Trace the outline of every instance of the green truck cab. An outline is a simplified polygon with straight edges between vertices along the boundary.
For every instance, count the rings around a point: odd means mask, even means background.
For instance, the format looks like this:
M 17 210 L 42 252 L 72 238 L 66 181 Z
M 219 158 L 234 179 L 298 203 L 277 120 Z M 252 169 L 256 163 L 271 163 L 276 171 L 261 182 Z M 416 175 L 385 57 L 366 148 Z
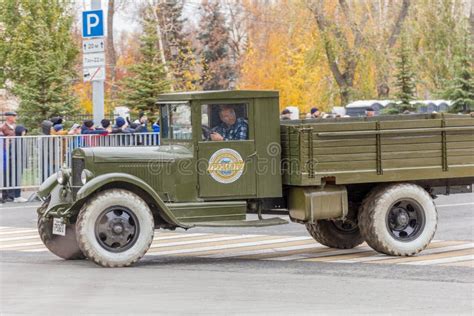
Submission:
M 72 163 L 44 182 L 37 195 L 45 202 L 38 210 L 38 228 L 42 239 L 47 248 L 64 259 L 78 259 L 86 257 L 100 265 L 110 267 L 128 266 L 139 260 L 150 247 L 155 229 L 232 226 L 237 227 L 280 225 L 289 222 L 277 216 L 262 217 L 268 214 L 288 214 L 292 221 L 304 224 L 316 241 L 333 248 L 352 248 L 366 241 L 374 250 L 391 255 L 413 255 L 424 249 L 434 236 L 437 224 L 437 211 L 432 199 L 439 194 L 471 192 L 474 178 L 474 119 L 467 116 L 437 115 L 415 115 L 368 118 L 342 118 L 279 122 L 278 91 L 206 91 L 162 94 L 157 103 L 161 119 L 160 146 L 79 148 L 73 152 Z M 258 219 L 247 220 L 247 213 L 258 213 Z

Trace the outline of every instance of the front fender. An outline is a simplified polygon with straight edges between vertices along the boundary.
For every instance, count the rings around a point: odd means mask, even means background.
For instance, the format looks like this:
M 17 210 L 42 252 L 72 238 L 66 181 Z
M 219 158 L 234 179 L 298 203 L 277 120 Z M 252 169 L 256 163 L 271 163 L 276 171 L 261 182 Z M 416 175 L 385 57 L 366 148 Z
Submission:
M 40 186 L 38 190 L 37 195 L 40 199 L 44 200 L 53 190 L 57 185 L 59 185 L 57 181 L 57 175 L 55 172 L 54 174 L 47 178 Z
M 116 182 L 127 183 L 139 188 L 146 192 L 154 201 L 154 202 L 160 209 L 165 220 L 174 225 L 184 228 L 190 228 L 191 226 L 181 223 L 173 214 L 153 188 L 141 179 L 130 174 L 118 173 L 111 173 L 107 174 L 101 175 L 92 179 L 79 189 L 76 196 L 77 201 L 84 200 L 105 185 Z

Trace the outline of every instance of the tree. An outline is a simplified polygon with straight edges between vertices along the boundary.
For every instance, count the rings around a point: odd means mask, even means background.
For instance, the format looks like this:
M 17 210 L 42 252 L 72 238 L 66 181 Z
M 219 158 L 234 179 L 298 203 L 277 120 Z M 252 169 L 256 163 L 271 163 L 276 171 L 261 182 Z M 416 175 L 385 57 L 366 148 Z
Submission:
M 20 120 L 28 127 L 32 129 L 38 127 L 42 120 L 53 116 L 70 114 L 76 111 L 76 99 L 72 93 L 72 85 L 75 78 L 74 68 L 78 52 L 76 43 L 73 42 L 71 31 L 73 20 L 68 1 L 5 0 L 1 8 L 2 23 L 4 28 L 2 50 L 3 80 L 10 82 L 7 86 L 20 100 L 19 112 Z
M 316 106 L 323 111 L 329 110 L 334 103 L 334 99 L 338 94 L 337 86 L 332 79 L 332 75 L 327 65 L 322 46 L 321 38 L 317 32 L 314 18 L 303 0 L 296 1 L 275 2 L 270 4 L 253 1 L 244 7 L 246 13 L 248 17 L 245 23 L 248 28 L 246 39 L 247 45 L 242 54 L 242 64 L 238 84 L 238 89 L 253 89 L 278 90 L 281 109 L 289 105 L 299 106 L 301 111 L 309 111 L 311 107 Z
M 368 28 L 370 30 L 366 36 L 367 44 L 373 52 L 376 65 L 376 73 L 377 79 L 376 86 L 378 98 L 385 99 L 389 97 L 390 93 L 390 79 L 393 67 L 392 56 L 391 52 L 396 45 L 402 29 L 406 23 L 409 12 L 412 5 L 410 0 L 403 0 L 400 5 L 400 1 L 373 1 L 370 15 L 375 17 L 374 21 L 375 25 L 369 25 Z M 391 15 L 395 19 L 390 19 Z
M 225 20 L 219 1 L 215 0 L 204 0 L 202 6 L 202 12 L 199 27 L 200 32 L 197 38 L 200 44 L 199 54 L 202 69 L 200 82 L 203 90 L 212 90 L 229 89 L 232 83 L 235 79 L 229 52 L 229 31 L 225 24 Z
M 448 86 L 444 93 L 445 98 L 453 101 L 450 111 L 455 113 L 460 112 L 468 113 L 474 111 L 474 72 L 473 61 L 474 55 L 472 52 L 472 45 L 470 45 L 467 37 L 464 46 L 464 54 L 460 55 L 456 63 L 458 66 L 458 70 L 455 76 L 447 85 Z
M 414 61 L 417 66 L 417 73 L 419 80 L 419 90 L 422 95 L 429 98 L 434 92 L 446 89 L 446 83 L 454 77 L 456 71 L 455 62 L 464 52 L 463 47 L 464 35 L 468 30 L 468 17 L 465 12 L 465 8 L 461 0 L 417 0 L 414 9 L 415 18 L 409 32 L 410 38 L 414 44 L 415 52 Z
M 241 74 L 243 61 L 244 57 L 244 53 L 248 47 L 249 25 L 250 12 L 245 9 L 249 2 L 245 0 L 224 0 L 224 10 L 229 13 L 227 17 L 229 28 L 229 45 L 232 64 L 236 80 L 239 80 Z
M 121 93 L 121 98 L 123 105 L 127 106 L 135 110 L 145 110 L 153 112 L 156 107 L 155 105 L 158 95 L 169 90 L 170 84 L 166 78 L 166 74 L 163 63 L 161 61 L 160 51 L 158 46 L 158 36 L 156 22 L 153 13 L 154 8 L 148 7 L 142 13 L 142 20 L 143 34 L 140 38 L 140 60 L 135 64 L 130 67 L 129 76 L 124 79 L 122 83 L 123 89 Z
M 160 1 L 158 4 L 159 19 L 163 33 L 163 44 L 165 57 L 172 73 L 173 85 L 176 90 L 196 90 L 196 82 L 200 79 L 196 71 L 196 63 L 191 43 L 189 39 L 189 34 L 185 32 L 184 27 L 188 20 L 183 17 L 183 10 L 184 4 L 183 0 L 174 0 L 172 1 Z
M 403 35 L 401 40 L 399 49 L 397 55 L 398 59 L 396 65 L 397 65 L 396 82 L 395 84 L 397 88 L 397 96 L 401 101 L 401 110 L 403 111 L 412 108 L 410 101 L 414 100 L 416 89 L 414 77 L 413 67 L 411 59 L 412 50 L 411 52 L 408 41 L 406 35 Z
M 315 18 L 317 25 L 323 39 L 324 47 L 328 65 L 339 88 L 341 105 L 346 105 L 351 100 L 354 93 L 354 86 L 357 70 L 361 60 L 368 49 L 373 49 L 379 52 L 384 57 L 387 50 L 395 44 L 405 19 L 407 15 L 410 4 L 410 0 L 403 0 L 399 11 L 393 23 L 389 32 L 380 32 L 384 35 L 376 41 L 376 45 L 372 45 L 370 33 L 366 29 L 367 24 L 377 12 L 377 8 L 367 5 L 362 1 L 356 1 L 349 3 L 345 0 L 332 1 L 318 0 L 308 0 L 308 5 Z M 378 85 L 378 89 L 382 95 L 388 94 L 389 90 L 386 76 L 379 76 L 381 81 Z M 383 30 L 387 29 L 377 25 L 373 28 Z

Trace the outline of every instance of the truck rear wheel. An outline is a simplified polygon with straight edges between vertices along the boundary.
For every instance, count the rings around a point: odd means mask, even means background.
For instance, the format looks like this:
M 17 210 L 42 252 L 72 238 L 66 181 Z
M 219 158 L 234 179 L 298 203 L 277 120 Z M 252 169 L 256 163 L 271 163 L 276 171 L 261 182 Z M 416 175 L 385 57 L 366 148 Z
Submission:
M 403 256 L 411 256 L 425 249 L 431 241 L 436 231 L 437 225 L 437 211 L 432 198 L 422 187 L 414 184 L 402 183 L 404 184 L 394 184 L 378 187 L 371 191 L 364 200 L 359 211 L 358 220 L 362 235 L 370 247 L 379 252 L 390 255 Z
M 154 231 L 154 222 L 152 214 L 147 204 L 137 195 L 129 191 L 121 189 L 112 189 L 95 194 L 82 208 L 78 216 L 77 222 L 76 233 L 79 246 L 86 256 L 97 264 L 106 267 L 122 267 L 131 265 L 139 260 L 148 250 L 153 239 Z
M 39 234 L 42 241 L 48 250 L 57 256 L 61 258 L 66 260 L 70 260 L 85 259 L 85 257 L 78 245 L 76 238 L 75 224 L 66 224 L 66 234 L 67 235 L 63 236 L 52 234 L 53 218 L 46 218 L 41 215 L 38 215 L 38 220 L 37 225 Z
M 307 223 L 306 228 L 312 237 L 318 242 L 328 247 L 342 249 L 348 249 L 356 247 L 364 241 L 361 235 L 358 225 L 350 221 L 345 221 L 319 220 L 313 224 Z

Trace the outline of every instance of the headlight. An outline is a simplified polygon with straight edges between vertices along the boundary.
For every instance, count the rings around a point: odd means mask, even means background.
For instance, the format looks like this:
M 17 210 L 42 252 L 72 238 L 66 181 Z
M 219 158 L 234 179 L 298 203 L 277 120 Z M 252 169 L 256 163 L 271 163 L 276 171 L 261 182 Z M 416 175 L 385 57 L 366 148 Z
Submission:
M 62 169 L 60 169 L 57 173 L 57 182 L 62 185 L 65 185 L 67 183 L 69 176 L 68 172 Z
M 93 176 L 92 172 L 86 169 L 84 169 L 81 174 L 81 181 L 84 186 Z

